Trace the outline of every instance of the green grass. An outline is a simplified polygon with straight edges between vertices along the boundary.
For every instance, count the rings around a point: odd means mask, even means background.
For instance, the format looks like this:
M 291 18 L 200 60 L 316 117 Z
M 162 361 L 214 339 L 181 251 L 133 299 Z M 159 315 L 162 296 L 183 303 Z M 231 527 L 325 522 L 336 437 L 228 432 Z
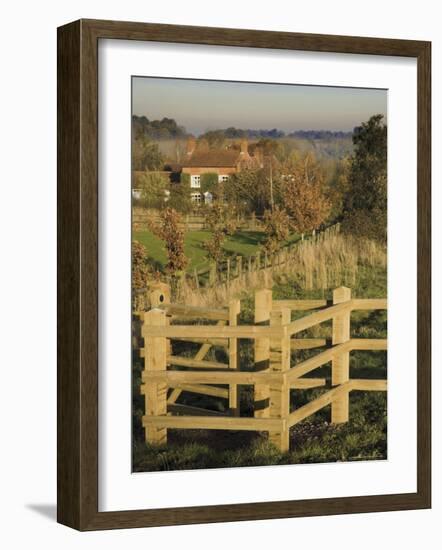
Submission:
M 257 231 L 240 231 L 226 238 L 223 247 L 227 256 L 233 256 L 240 255 L 248 257 L 257 253 L 265 238 L 265 233 Z M 208 231 L 190 231 L 185 233 L 185 254 L 190 260 L 187 270 L 202 269 L 209 266 L 209 261 L 207 257 L 207 253 L 204 247 L 204 243 L 210 239 L 211 233 Z M 149 231 L 133 232 L 133 239 L 138 241 L 146 246 L 149 258 L 153 266 L 157 269 L 162 270 L 167 262 L 167 258 L 164 246 L 164 242 Z M 293 233 L 285 243 L 288 244 L 299 240 L 299 236 Z

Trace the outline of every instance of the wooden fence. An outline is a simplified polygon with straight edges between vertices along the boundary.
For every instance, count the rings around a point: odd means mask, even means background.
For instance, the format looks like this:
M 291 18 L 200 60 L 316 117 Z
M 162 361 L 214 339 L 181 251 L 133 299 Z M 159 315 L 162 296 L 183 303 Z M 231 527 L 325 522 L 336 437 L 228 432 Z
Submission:
M 307 235 L 301 240 L 285 246 L 273 254 L 269 254 L 264 251 L 259 251 L 255 254 L 247 257 L 240 255 L 200 268 L 196 268 L 189 272 L 184 273 L 182 278 L 178 283 L 184 280 L 196 289 L 215 287 L 225 285 L 228 289 L 232 281 L 270 268 L 281 268 L 292 259 L 298 248 L 304 244 L 318 242 L 326 240 L 331 236 L 339 234 L 341 225 L 337 223 L 320 231 L 313 231 L 311 235 Z M 149 295 L 147 287 L 133 290 L 133 306 L 135 310 L 146 309 L 150 302 L 144 298 Z M 171 283 L 171 277 L 163 275 L 162 279 Z
M 141 391 L 145 398 L 145 414 L 142 419 L 147 443 L 163 444 L 167 442 L 167 429 L 248 430 L 268 432 L 270 440 L 282 451 L 289 450 L 289 431 L 291 427 L 323 408 L 331 404 L 331 423 L 346 423 L 349 418 L 349 394 L 353 391 L 387 391 L 387 380 L 355 379 L 350 378 L 349 357 L 352 350 L 387 350 L 387 339 L 354 339 L 350 337 L 350 319 L 352 310 L 387 309 L 387 299 L 352 299 L 350 289 L 341 286 L 333 292 L 333 305 L 323 300 L 273 300 L 271 291 L 266 289 L 255 292 L 255 324 L 246 326 L 237 324 L 240 302 L 233 299 L 225 309 L 198 308 L 168 303 L 170 294 L 166 285 L 160 283 L 150 298 L 152 310 L 139 314 L 142 318 L 144 369 L 142 375 Z M 325 387 L 327 379 L 307 376 L 313 371 L 331 361 L 331 388 L 317 398 L 294 410 L 290 409 L 290 394 L 291 390 Z M 331 343 L 325 350 L 306 360 L 293 364 L 291 351 L 324 347 L 327 343 L 326 339 L 302 337 L 301 333 L 307 329 L 332 319 Z M 184 391 L 227 399 L 229 405 L 227 414 L 178 404 L 176 399 Z M 253 339 L 255 371 L 242 371 L 238 361 L 238 340 Z M 238 385 L 254 385 L 254 417 L 241 417 L 238 395 Z M 200 344 L 199 350 L 193 358 L 171 355 L 171 340 L 179 340 Z M 227 351 L 228 363 L 207 360 L 206 356 L 211 347 L 222 347 Z M 203 319 L 214 324 L 173 324 L 176 319 Z M 291 311 L 306 311 L 306 315 L 296 320 L 291 320 Z
M 145 208 L 141 206 L 134 206 L 132 209 L 132 223 L 134 231 L 142 230 L 147 228 L 149 222 L 160 222 L 159 211 L 152 208 Z M 189 214 L 182 214 L 179 226 L 186 231 L 200 231 L 207 228 L 206 216 L 201 211 L 201 207 L 195 206 L 194 212 Z M 238 230 L 263 231 L 263 216 L 252 215 L 236 216 L 236 226 Z
M 276 252 L 272 254 L 267 253 L 265 250 L 259 251 L 252 255 L 246 256 L 238 255 L 234 257 L 228 258 L 217 263 L 213 262 L 208 266 L 194 268 L 193 271 L 185 274 L 186 280 L 192 284 L 195 288 L 216 286 L 220 284 L 224 284 L 229 285 L 232 280 L 264 269 L 281 267 L 287 263 L 299 247 L 308 242 L 310 243 L 319 242 L 327 239 L 333 235 L 337 235 L 340 231 L 340 224 L 338 223 L 321 230 L 315 231 L 308 235 L 302 236 L 302 239 L 282 247 Z

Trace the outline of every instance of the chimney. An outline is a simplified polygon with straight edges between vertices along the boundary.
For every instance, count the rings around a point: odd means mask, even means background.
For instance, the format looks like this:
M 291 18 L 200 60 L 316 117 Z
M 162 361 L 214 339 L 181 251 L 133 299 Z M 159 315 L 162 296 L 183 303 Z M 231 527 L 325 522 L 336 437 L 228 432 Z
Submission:
M 247 155 L 248 153 L 248 143 L 247 139 L 243 139 L 241 142 L 241 155 Z
M 193 153 L 195 149 L 196 145 L 196 140 L 193 136 L 189 136 L 187 140 L 186 149 L 186 153 L 187 157 L 190 157 Z

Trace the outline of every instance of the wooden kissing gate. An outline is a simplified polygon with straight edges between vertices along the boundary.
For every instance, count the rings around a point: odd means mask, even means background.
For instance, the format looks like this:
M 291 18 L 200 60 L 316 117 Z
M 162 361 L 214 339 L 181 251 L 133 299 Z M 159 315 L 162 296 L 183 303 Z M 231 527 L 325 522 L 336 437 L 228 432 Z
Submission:
M 349 418 L 349 395 L 351 391 L 387 391 L 387 380 L 350 379 L 349 356 L 353 350 L 387 350 L 387 339 L 354 339 L 350 337 L 350 317 L 353 310 L 387 309 L 387 299 L 351 299 L 351 289 L 340 287 L 333 291 L 333 305 L 328 305 L 326 300 L 272 300 L 272 290 L 258 290 L 255 294 L 255 325 L 238 325 L 237 321 L 240 310 L 240 300 L 232 300 L 227 308 L 217 309 L 194 307 L 170 303 L 170 291 L 166 284 L 158 283 L 151 286 L 149 296 L 151 310 L 141 313 L 144 363 L 141 390 L 145 397 L 145 415 L 141 418 L 148 444 L 167 444 L 167 429 L 248 430 L 269 432 L 270 441 L 282 451 L 289 451 L 289 430 L 294 425 L 330 404 L 332 424 L 347 422 Z M 299 408 L 290 411 L 290 390 L 322 387 L 326 385 L 326 379 L 305 376 L 330 361 L 332 365 L 331 389 Z M 327 345 L 325 339 L 297 338 L 300 332 L 332 319 L 332 337 L 331 346 L 314 356 L 297 364 L 291 365 L 291 350 L 311 349 Z M 182 391 L 228 399 L 228 414 L 175 403 Z M 254 339 L 254 371 L 241 371 L 238 361 L 238 341 L 242 339 Z M 254 385 L 254 417 L 241 417 L 237 385 Z M 201 344 L 194 358 L 171 355 L 171 340 L 186 341 Z M 228 363 L 206 360 L 206 356 L 211 347 L 222 347 L 227 351 Z M 216 322 L 216 324 L 172 324 L 177 319 L 194 319 Z M 291 322 L 291 311 L 308 311 L 304 317 Z M 176 366 L 181 370 L 167 370 Z

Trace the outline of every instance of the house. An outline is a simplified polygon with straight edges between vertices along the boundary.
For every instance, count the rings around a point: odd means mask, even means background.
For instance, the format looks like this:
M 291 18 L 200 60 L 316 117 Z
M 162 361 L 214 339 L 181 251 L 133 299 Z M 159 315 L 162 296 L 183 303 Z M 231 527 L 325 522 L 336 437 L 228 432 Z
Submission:
M 246 168 L 251 168 L 256 165 L 256 159 L 249 154 L 249 149 L 247 140 L 242 140 L 240 144 L 235 144 L 219 149 L 209 149 L 208 144 L 204 142 L 197 144 L 195 138 L 191 137 L 187 140 L 186 157 L 182 165 L 181 170 L 182 174 L 188 174 L 190 178 L 191 197 L 193 202 L 198 203 L 204 202 L 208 203 L 212 202 L 213 196 L 209 191 L 201 192 L 201 179 L 204 174 L 215 174 L 218 178 L 218 182 L 226 182 L 230 176 Z

